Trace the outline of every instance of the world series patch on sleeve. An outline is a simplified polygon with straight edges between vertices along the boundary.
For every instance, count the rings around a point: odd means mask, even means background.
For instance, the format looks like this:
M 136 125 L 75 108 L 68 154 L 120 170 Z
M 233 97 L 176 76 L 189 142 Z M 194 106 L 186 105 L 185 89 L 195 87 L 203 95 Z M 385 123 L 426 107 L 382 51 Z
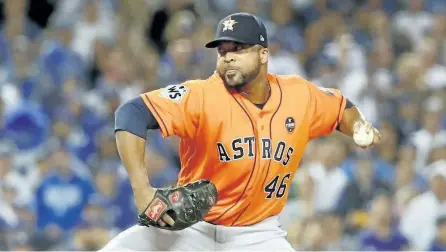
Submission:
M 218 200 L 217 190 L 214 184 L 207 180 L 199 180 L 194 182 L 186 184 L 182 186 L 171 188 L 158 189 L 153 199 L 148 205 L 144 212 L 139 215 L 139 224 L 145 226 L 152 226 L 173 231 L 184 229 L 200 221 L 202 221 L 210 209 Z M 156 222 L 166 213 L 173 218 L 175 222 L 173 226 L 168 226 L 162 227 Z

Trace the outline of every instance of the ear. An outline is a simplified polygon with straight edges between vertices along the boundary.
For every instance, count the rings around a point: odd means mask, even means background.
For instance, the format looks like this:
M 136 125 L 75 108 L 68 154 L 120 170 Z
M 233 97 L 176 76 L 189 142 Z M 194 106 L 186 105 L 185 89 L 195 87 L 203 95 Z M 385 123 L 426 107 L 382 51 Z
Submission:
M 267 48 L 263 48 L 259 51 L 260 55 L 260 60 L 261 64 L 267 64 L 269 56 L 269 50 Z

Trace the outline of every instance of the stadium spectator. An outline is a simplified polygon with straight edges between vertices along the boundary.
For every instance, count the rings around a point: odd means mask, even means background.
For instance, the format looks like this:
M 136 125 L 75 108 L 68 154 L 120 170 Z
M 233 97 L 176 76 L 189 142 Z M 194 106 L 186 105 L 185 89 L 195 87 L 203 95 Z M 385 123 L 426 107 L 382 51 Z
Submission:
M 115 28 L 114 20 L 110 13 L 107 12 L 107 8 L 101 8 L 101 1 L 95 1 L 87 0 L 82 6 L 83 16 L 78 19 L 73 28 L 73 38 L 71 46 L 72 50 L 80 55 L 85 65 L 89 67 L 92 65 L 94 39 L 106 37 L 109 38 L 114 36 Z
M 36 191 L 37 227 L 41 230 L 51 227 L 67 231 L 72 230 L 80 221 L 82 211 L 86 205 L 90 196 L 93 191 L 93 186 L 89 180 L 75 173 L 74 168 L 70 160 L 70 154 L 63 150 L 57 150 L 51 157 L 51 161 L 52 171 L 42 178 L 42 182 Z
M 435 239 L 431 244 L 429 248 L 429 251 L 446 251 L 446 215 L 442 215 L 437 218 L 436 225 L 437 231 Z
M 357 165 L 355 165 L 355 174 L 353 180 L 344 188 L 336 210 L 340 214 L 346 219 L 346 226 L 349 233 L 356 233 L 357 230 L 365 226 L 368 220 L 367 211 L 370 203 L 378 194 L 391 192 L 390 186 L 384 181 L 374 175 L 375 169 L 371 160 L 367 159 L 362 159 L 357 161 Z
M 360 243 L 361 250 L 386 251 L 405 251 L 410 249 L 410 245 L 408 239 L 398 232 L 394 225 L 393 211 L 392 207 L 391 198 L 386 195 L 379 195 L 372 201 L 370 208 L 368 227 L 361 236 Z
M 297 244 L 296 243 L 294 248 L 298 250 L 311 251 L 319 251 L 323 250 L 325 245 L 324 238 L 324 234 L 322 221 L 320 218 L 314 217 L 306 221 L 304 229 L 301 230 L 302 234 L 302 238 L 300 241 L 303 243 Z
M 352 236 L 344 234 L 344 225 L 342 216 L 334 212 L 326 213 L 321 217 L 323 225 L 325 236 L 325 246 L 324 251 L 351 251 L 357 249 L 358 246 Z
M 409 240 L 411 244 L 413 244 L 414 248 L 420 250 L 426 250 L 435 237 L 436 231 L 435 223 L 438 217 L 446 211 L 446 170 L 444 166 L 441 165 L 436 167 L 431 176 L 430 181 L 430 190 L 418 196 L 411 201 L 406 210 L 401 217 L 401 221 L 400 225 L 401 231 Z
M 426 190 L 428 186 L 426 181 L 423 176 L 416 172 L 414 168 L 413 163 L 404 161 L 399 161 L 396 168 L 394 185 L 393 186 L 395 191 L 408 187 L 412 187 L 416 192 L 422 192 Z
M 410 1 L 405 1 L 406 8 L 396 13 L 393 20 L 393 24 L 396 30 L 409 38 L 414 46 L 418 46 L 421 42 L 426 33 L 428 32 L 429 28 L 433 26 L 433 18 L 432 14 L 424 10 L 424 0 L 412 0 Z
M 314 188 L 312 191 L 313 205 L 315 213 L 322 212 L 329 212 L 335 210 L 338 202 L 344 189 L 347 185 L 348 179 L 343 170 L 339 166 L 346 156 L 346 148 L 343 148 L 342 142 L 332 137 L 333 138 L 327 138 L 318 148 L 319 162 L 315 163 L 309 167 L 308 171 L 311 178 L 314 182 Z
M 428 165 L 429 160 L 429 156 L 435 139 L 442 139 L 446 138 L 446 130 L 441 129 L 441 124 L 442 106 L 441 102 L 435 97 L 430 97 L 423 105 L 422 123 L 422 127 L 419 131 L 414 132 L 410 141 L 417 147 L 416 164 L 415 169 L 421 173 L 425 173 L 426 165 Z

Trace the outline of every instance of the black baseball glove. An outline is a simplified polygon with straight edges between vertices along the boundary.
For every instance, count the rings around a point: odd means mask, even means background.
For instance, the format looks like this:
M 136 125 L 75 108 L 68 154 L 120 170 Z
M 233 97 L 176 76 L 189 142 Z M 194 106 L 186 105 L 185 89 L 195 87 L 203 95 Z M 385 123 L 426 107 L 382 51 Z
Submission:
M 207 180 L 200 180 L 186 184 L 182 186 L 166 188 L 157 190 L 153 199 L 148 205 L 144 212 L 139 215 L 139 224 L 145 226 L 152 226 L 173 231 L 184 229 L 202 220 L 211 208 L 218 200 L 217 190 L 214 184 Z M 173 226 L 166 225 L 165 227 L 160 226 L 157 222 L 166 212 L 175 222 Z

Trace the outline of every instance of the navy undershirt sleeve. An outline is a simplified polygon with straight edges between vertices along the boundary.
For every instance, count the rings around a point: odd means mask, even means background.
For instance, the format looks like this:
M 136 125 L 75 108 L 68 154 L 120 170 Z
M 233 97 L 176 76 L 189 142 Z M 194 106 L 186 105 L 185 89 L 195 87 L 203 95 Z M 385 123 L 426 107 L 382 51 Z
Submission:
M 354 104 L 348 99 L 347 98 L 346 105 L 345 109 L 347 109 L 355 106 L 355 104 Z M 338 124 L 336 128 L 336 130 L 340 131 L 340 124 Z
M 115 132 L 121 130 L 126 131 L 145 139 L 149 129 L 159 129 L 159 125 L 155 118 L 151 112 L 147 107 L 141 97 L 136 97 L 124 103 L 119 106 L 115 113 Z
M 348 99 L 347 98 L 346 105 L 346 109 L 356 106 Z

